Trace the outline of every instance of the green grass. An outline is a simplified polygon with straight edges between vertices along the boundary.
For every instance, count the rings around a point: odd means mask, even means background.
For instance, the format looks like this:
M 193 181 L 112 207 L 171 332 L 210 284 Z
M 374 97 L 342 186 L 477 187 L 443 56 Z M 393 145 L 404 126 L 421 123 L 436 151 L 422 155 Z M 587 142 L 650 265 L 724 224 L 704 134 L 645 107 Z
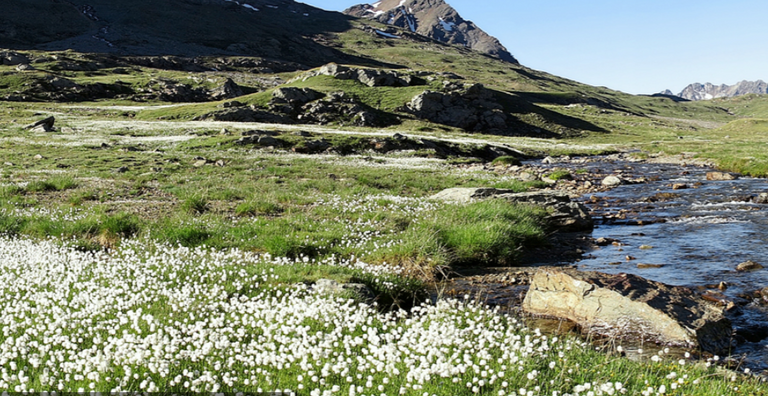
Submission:
M 33 181 L 26 186 L 25 190 L 29 192 L 38 192 L 61 191 L 77 188 L 77 184 L 72 176 L 53 176 L 53 177 L 40 181 Z
M 180 207 L 183 211 L 187 213 L 199 215 L 207 212 L 210 208 L 209 201 L 207 197 L 197 194 L 188 197 L 181 203 Z
M 239 204 L 235 209 L 235 213 L 239 216 L 273 215 L 283 212 L 283 210 L 278 204 L 271 202 L 258 200 L 260 201 L 250 201 Z
M 0 145 L 0 157 L 12 164 L 2 166 L 0 233 L 44 239 L 53 237 L 84 250 L 116 249 L 129 237 L 194 248 L 266 253 L 292 262 L 283 266 L 260 264 L 243 270 L 247 277 L 262 273 L 276 274 L 264 283 L 282 290 L 322 278 L 364 283 L 375 292 L 382 307 L 407 307 L 424 298 L 425 285 L 412 276 L 428 277 L 442 267 L 515 265 L 522 250 L 546 243 L 547 230 L 543 210 L 493 201 L 458 206 L 426 203 L 423 199 L 445 188 L 486 186 L 524 191 L 545 186 L 543 182 L 521 183 L 490 170 L 470 171 L 484 142 L 506 144 L 532 155 L 597 154 L 638 147 L 646 158 L 661 152 L 672 157 L 690 152 L 727 170 L 768 177 L 768 99 L 757 96 L 715 101 L 675 103 L 669 99 L 627 95 L 602 88 L 588 86 L 435 43 L 405 42 L 391 46 L 365 32 L 352 30 L 330 38 L 344 44 L 343 50 L 415 68 L 454 72 L 489 86 L 521 123 L 570 137 L 555 141 L 496 136 L 479 136 L 402 117 L 402 128 L 437 139 L 474 138 L 482 143 L 453 145 L 459 155 L 427 165 L 410 159 L 439 156 L 428 150 L 400 155 L 360 154 L 370 137 L 314 133 L 313 139 L 325 138 L 344 156 L 314 157 L 265 152 L 233 144 L 237 136 L 216 136 L 217 128 L 167 125 L 147 130 L 133 124 L 106 128 L 79 127 L 73 132 L 98 141 L 84 146 L 72 145 L 57 134 L 38 134 L 18 127 L 49 112 L 57 112 L 57 126 L 76 127 L 83 121 L 157 120 L 187 120 L 217 109 L 220 102 L 134 112 L 94 108 L 99 105 L 134 103 L 117 100 L 88 104 L 92 109 L 72 109 L 53 104 L 0 103 L 0 137 L 17 139 Z M 620 381 L 635 395 L 651 385 L 667 384 L 672 371 L 689 387 L 677 394 L 711 395 L 732 394 L 761 394 L 766 388 L 756 380 L 739 377 L 732 383 L 728 372 L 672 361 L 635 363 L 615 355 L 595 352 L 590 347 L 569 349 L 556 358 L 527 362 L 524 369 L 542 371 L 535 382 L 519 375 L 507 385 L 514 390 L 541 386 L 543 395 L 575 383 Z M 355 82 L 319 77 L 291 84 L 327 93 L 343 89 L 371 108 L 392 113 L 422 90 L 436 87 L 371 88 Z M 403 266 L 409 276 L 377 275 L 321 264 L 326 260 L 353 260 Z M 471 373 L 458 384 L 427 381 L 424 391 L 437 394 L 470 394 L 465 385 L 475 374 Z M 39 75 L 2 74 L 0 90 L 21 89 Z M 80 83 L 113 83 L 117 76 L 99 72 L 89 75 L 73 72 L 67 76 Z M 269 375 L 284 387 L 296 387 L 299 369 L 274 370 Z M 230 297 L 239 293 L 252 298 L 256 292 L 231 279 L 220 286 Z M 272 93 L 271 89 L 237 99 L 245 103 L 265 107 Z M 178 320 L 160 299 L 145 307 L 159 318 Z M 149 85 L 148 69 L 119 77 L 136 87 Z M 225 166 L 192 167 L 198 156 L 225 160 Z M 279 130 L 289 149 L 301 145 L 304 139 Z M 491 349 L 490 368 L 500 372 L 503 359 Z M 520 165 L 515 156 L 494 159 L 491 165 Z M 188 73 L 153 71 L 154 77 L 185 78 Z M 142 139 L 179 136 L 194 138 L 184 142 Z M 314 332 L 329 331 L 320 321 L 306 324 Z M 555 170 L 546 176 L 555 180 L 566 178 L 568 172 Z M 188 363 L 187 369 L 210 370 L 205 362 Z M 73 209 L 72 215 L 46 215 L 42 210 L 65 211 Z M 39 179 L 39 175 L 63 169 L 68 173 Z M 496 319 L 478 318 L 476 323 L 499 325 Z M 484 394 L 497 394 L 500 386 L 495 385 Z M 30 153 L 45 153 L 44 159 L 34 159 Z M 368 327 L 385 331 L 376 321 Z M 558 369 L 547 369 L 552 360 Z M 124 166 L 128 172 L 114 172 Z
M 521 161 L 517 158 L 512 156 L 502 156 L 495 159 L 490 163 L 495 166 L 500 165 L 515 166 L 519 166 L 521 165 Z
M 545 175 L 547 177 L 552 180 L 558 181 L 559 180 L 571 180 L 573 177 L 570 171 L 562 169 L 560 170 L 556 170 Z
M 428 267 L 447 266 L 496 266 L 513 265 L 524 248 L 544 243 L 546 232 L 544 217 L 546 213 L 543 209 L 520 205 L 511 205 L 501 200 L 492 200 L 459 206 L 449 205 L 415 224 L 411 223 L 404 233 L 401 243 L 388 250 L 378 253 L 375 257 L 388 262 L 424 265 Z

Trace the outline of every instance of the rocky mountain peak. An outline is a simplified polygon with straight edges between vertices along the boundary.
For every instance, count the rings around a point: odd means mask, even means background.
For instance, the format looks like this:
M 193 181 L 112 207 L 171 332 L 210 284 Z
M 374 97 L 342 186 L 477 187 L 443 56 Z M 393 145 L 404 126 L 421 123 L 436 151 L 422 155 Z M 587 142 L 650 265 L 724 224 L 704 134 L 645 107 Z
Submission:
M 709 83 L 702 84 L 698 83 L 691 84 L 676 96 L 689 100 L 707 100 L 725 97 L 734 97 L 749 94 L 768 94 L 768 83 L 761 80 L 755 81 L 742 81 L 733 85 L 725 85 L 727 84 L 716 85 Z M 667 89 L 665 93 L 670 92 Z
M 506 61 L 517 64 L 518 62 L 496 38 L 489 35 L 470 21 L 464 20 L 455 9 L 442 0 L 382 0 L 372 4 L 362 4 L 351 7 L 343 13 L 357 17 L 372 19 L 383 23 L 408 29 L 414 32 L 445 43 L 465 46 L 477 51 L 482 52 Z

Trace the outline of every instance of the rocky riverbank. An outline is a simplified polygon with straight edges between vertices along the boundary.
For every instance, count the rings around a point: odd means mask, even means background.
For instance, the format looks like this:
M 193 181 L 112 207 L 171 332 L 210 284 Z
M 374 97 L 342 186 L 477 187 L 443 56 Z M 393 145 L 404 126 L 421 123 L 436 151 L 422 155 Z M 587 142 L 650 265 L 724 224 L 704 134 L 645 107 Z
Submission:
M 587 334 L 630 342 L 656 342 L 667 345 L 687 345 L 721 354 L 728 351 L 748 355 L 747 364 L 760 369 L 767 361 L 761 352 L 768 336 L 768 316 L 761 290 L 768 284 L 754 244 L 736 244 L 727 238 L 709 239 L 716 234 L 726 235 L 733 230 L 756 232 L 764 223 L 748 219 L 765 211 L 766 182 L 687 163 L 685 158 L 660 158 L 640 159 L 624 154 L 594 158 L 554 158 L 501 169 L 521 179 L 530 176 L 538 180 L 546 180 L 556 173 L 567 176 L 550 182 L 549 190 L 569 193 L 573 200 L 588 207 L 597 228 L 592 232 L 556 233 L 551 247 L 531 252 L 524 268 L 466 269 L 441 285 L 441 292 L 448 295 L 472 295 L 488 303 L 539 316 L 557 318 L 556 327 L 562 328 L 563 319 Z M 671 322 L 685 329 L 707 328 L 705 338 L 691 332 L 685 342 L 659 336 L 659 331 L 647 331 L 641 326 L 627 325 L 650 311 L 672 317 Z M 562 297 L 568 288 L 562 287 L 554 300 L 533 297 L 553 287 L 553 282 L 542 281 L 541 276 L 548 271 L 543 265 L 555 265 L 576 284 L 590 285 L 585 293 L 576 293 L 577 299 Z M 600 317 L 580 314 L 590 303 L 584 301 L 592 293 L 607 293 L 604 301 L 612 301 L 596 310 L 617 320 L 613 322 Z M 702 268 L 693 261 L 707 256 L 708 249 L 717 251 L 711 258 L 727 262 Z M 697 314 L 681 312 L 679 303 L 657 304 L 660 300 L 673 301 L 685 297 L 687 306 L 695 306 Z M 635 304 L 637 298 L 649 300 L 652 304 L 629 313 L 625 309 Z M 538 308 L 523 309 L 526 298 L 531 301 L 539 300 Z M 678 232 L 695 232 L 684 242 Z M 707 312 L 719 312 L 718 318 L 710 320 Z M 603 183 L 616 178 L 622 183 Z M 552 301 L 565 304 L 558 309 Z M 621 303 L 621 295 L 631 299 Z M 637 293 L 642 289 L 647 297 Z M 646 322 L 659 322 L 658 318 Z

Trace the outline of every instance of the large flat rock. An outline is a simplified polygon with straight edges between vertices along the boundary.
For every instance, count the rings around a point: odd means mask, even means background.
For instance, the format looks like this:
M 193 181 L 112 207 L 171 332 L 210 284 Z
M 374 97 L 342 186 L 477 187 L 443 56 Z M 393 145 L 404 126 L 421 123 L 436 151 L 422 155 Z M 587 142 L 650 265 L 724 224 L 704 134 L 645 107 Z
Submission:
M 566 319 L 577 323 L 591 333 L 612 337 L 641 339 L 648 342 L 697 348 L 714 353 L 726 352 L 731 344 L 732 327 L 729 320 L 723 316 L 723 310 L 694 297 L 690 288 L 676 287 L 648 280 L 635 275 L 625 274 L 612 275 L 596 272 L 584 272 L 573 269 L 545 268 L 535 274 L 523 304 L 524 311 L 533 314 Z

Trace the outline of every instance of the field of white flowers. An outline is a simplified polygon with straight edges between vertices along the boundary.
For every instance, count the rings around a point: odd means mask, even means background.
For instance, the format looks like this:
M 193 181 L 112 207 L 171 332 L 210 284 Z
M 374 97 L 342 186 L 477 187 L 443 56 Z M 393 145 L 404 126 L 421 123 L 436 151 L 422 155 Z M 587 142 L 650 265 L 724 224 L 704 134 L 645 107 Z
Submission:
M 563 395 L 758 394 L 766 390 L 757 382 L 666 357 L 662 351 L 649 362 L 635 363 L 617 356 L 594 352 L 589 344 L 570 337 L 559 338 L 528 329 L 521 320 L 473 301 L 447 299 L 425 304 L 410 310 L 384 310 L 339 296 L 321 295 L 304 283 L 281 282 L 281 268 L 296 271 L 319 264 L 307 259 L 291 260 L 242 252 L 176 247 L 138 240 L 126 241 L 116 250 L 85 253 L 63 246 L 59 242 L 0 237 L 0 389 L 15 392 L 163 391 L 204 392 L 289 391 L 304 395 Z M 337 265 L 386 280 L 389 268 L 357 262 L 326 260 L 321 265 Z

